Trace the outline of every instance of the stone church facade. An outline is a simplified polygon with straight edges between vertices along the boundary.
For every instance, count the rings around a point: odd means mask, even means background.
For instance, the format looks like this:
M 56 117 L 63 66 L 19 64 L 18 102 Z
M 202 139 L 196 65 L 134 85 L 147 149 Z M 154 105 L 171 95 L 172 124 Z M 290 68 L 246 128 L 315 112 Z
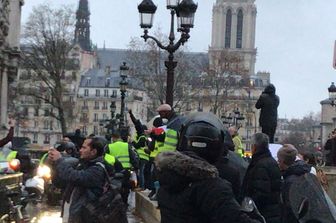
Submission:
M 208 53 L 209 57 L 209 65 L 210 69 L 215 70 L 220 82 L 226 78 L 235 78 L 238 84 L 220 95 L 219 100 L 218 116 L 224 119 L 230 116 L 228 125 L 238 125 L 233 121 L 236 119 L 234 116 L 238 117 L 235 111 L 239 111 L 244 118 L 237 127 L 240 127 L 239 133 L 242 137 L 248 149 L 251 135 L 260 130 L 258 120 L 260 111 L 255 109 L 255 104 L 261 93 L 270 82 L 270 72 L 256 72 L 255 67 L 257 52 L 255 44 L 257 16 L 257 8 L 255 4 L 255 0 L 217 0 L 213 7 L 212 24 L 212 38 Z M 211 110 L 205 101 L 202 106 L 203 110 Z M 210 92 L 210 96 L 213 96 L 214 92 Z
M 8 107 L 8 96 L 10 89 L 9 88 L 9 84 L 17 75 L 19 59 L 20 59 L 20 38 L 21 16 L 21 8 L 25 2 L 22 0 L 0 0 L 0 83 L 1 88 L 0 111 L 0 125 L 7 125 Z
M 237 53 L 242 54 L 244 66 L 250 74 L 254 74 L 254 70 L 257 51 L 255 47 L 256 19 L 257 10 L 253 0 L 217 0 L 213 8 L 212 33 L 212 41 L 209 50 L 210 64 L 213 65 L 216 63 L 216 54 L 222 51 L 226 51 L 230 53 Z

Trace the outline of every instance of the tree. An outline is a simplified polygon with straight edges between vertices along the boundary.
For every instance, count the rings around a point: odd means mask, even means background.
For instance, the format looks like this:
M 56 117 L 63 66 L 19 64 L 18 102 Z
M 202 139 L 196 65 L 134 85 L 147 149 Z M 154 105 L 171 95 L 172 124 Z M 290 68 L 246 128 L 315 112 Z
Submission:
M 166 69 L 163 62 L 168 58 L 166 52 L 162 50 L 152 41 L 145 42 L 139 38 L 132 38 L 128 48 L 127 61 L 130 67 L 130 71 L 131 75 L 140 78 L 145 84 L 146 91 L 152 100 L 152 104 L 149 108 L 149 116 L 152 116 L 156 114 L 155 110 L 158 106 L 160 104 L 164 103 L 166 95 Z M 180 111 L 188 110 L 188 105 L 195 94 L 191 90 L 191 82 L 193 77 L 197 77 L 200 72 L 205 69 L 202 65 L 206 63 L 200 62 L 194 58 L 192 58 L 192 54 L 188 54 L 186 47 L 184 47 L 174 54 L 175 59 L 178 63 L 175 70 L 174 85 L 174 104 L 173 106 L 175 110 Z M 158 28 L 154 35 L 158 40 L 165 44 L 168 39 Z
M 306 115 L 301 119 L 291 119 L 283 130 L 286 130 L 288 133 L 284 136 L 282 136 L 282 143 L 292 144 L 298 149 L 303 152 L 308 149 L 313 149 L 315 145 L 314 144 L 314 126 L 318 126 L 320 123 L 320 115 L 319 113 L 313 114 L 315 113 L 311 112 L 310 113 Z
M 300 132 L 294 131 L 296 132 L 292 132 L 285 137 L 281 143 L 282 144 L 290 144 L 294 145 L 294 147 L 301 151 L 305 149 L 306 140 L 305 135 L 301 132 Z
M 223 108 L 225 102 L 231 98 L 234 91 L 248 86 L 249 82 L 248 77 L 248 72 L 245 68 L 243 64 L 243 57 L 237 53 L 233 52 L 221 51 L 215 55 L 214 60 L 214 64 L 209 67 L 206 73 L 202 78 L 202 84 L 204 89 L 207 89 L 207 96 L 208 101 L 211 105 L 211 111 L 215 114 L 217 114 L 220 108 Z
M 75 22 L 74 11 L 70 8 L 65 6 L 55 9 L 46 4 L 36 6 L 33 10 L 24 26 L 23 37 L 24 51 L 22 65 L 22 69 L 26 70 L 28 74 L 29 87 L 24 87 L 20 86 L 19 88 L 23 94 L 29 96 L 38 101 L 44 102 L 52 107 L 49 115 L 60 121 L 61 129 L 64 135 L 67 131 L 67 126 L 66 117 L 71 119 L 72 107 L 65 100 L 65 95 L 70 92 L 65 81 L 67 73 L 67 71 L 78 69 L 78 61 L 71 58 L 70 52 L 73 48 L 74 28 Z

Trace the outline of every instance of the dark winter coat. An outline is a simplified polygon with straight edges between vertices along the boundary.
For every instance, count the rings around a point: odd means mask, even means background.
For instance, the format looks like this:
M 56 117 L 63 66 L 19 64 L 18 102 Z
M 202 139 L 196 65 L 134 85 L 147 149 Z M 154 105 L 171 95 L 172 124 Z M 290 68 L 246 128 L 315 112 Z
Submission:
M 219 175 L 219 177 L 226 180 L 231 183 L 232 189 L 234 194 L 237 200 L 239 198 L 241 189 L 241 182 L 240 173 L 237 167 L 231 161 L 230 163 L 227 157 L 222 157 L 215 163 L 215 167 L 218 169 Z
M 10 127 L 9 131 L 5 138 L 1 139 L 0 142 L 0 147 L 2 147 L 11 141 L 12 141 L 14 134 L 14 128 L 12 127 Z
M 283 172 L 284 183 L 282 187 L 281 193 L 282 201 L 282 213 L 281 222 L 284 223 L 299 223 L 294 214 L 292 211 L 291 206 L 289 200 L 289 193 L 290 187 L 294 181 L 300 177 L 300 176 L 310 172 L 311 171 L 311 167 L 303 161 L 299 160 L 301 161 L 296 161 L 293 165 Z
M 63 158 L 59 159 L 56 163 L 56 168 L 57 178 L 59 181 L 63 181 L 66 186 L 64 193 L 63 202 L 70 202 L 69 217 L 69 223 L 94 223 L 95 221 L 89 216 L 87 214 L 84 209 L 84 205 L 89 202 L 95 200 L 100 197 L 103 191 L 103 187 L 105 182 L 105 176 L 104 169 L 100 166 L 95 163 L 98 162 L 103 162 L 103 158 L 101 157 L 96 158 L 96 159 L 88 161 L 79 161 L 78 165 L 73 165 L 74 162 L 70 162 Z
M 185 120 L 185 117 L 177 114 L 174 112 L 173 111 L 168 119 L 168 123 L 166 125 L 168 129 L 172 129 L 178 132 L 179 132 L 180 129 L 182 125 Z
M 326 165 L 329 166 L 336 166 L 336 138 L 334 137 L 329 139 L 328 139 L 324 147 L 325 150 L 329 152 L 326 155 Z
M 259 98 L 255 106 L 257 109 L 261 109 L 259 120 L 259 123 L 261 127 L 270 126 L 276 126 L 277 124 L 277 116 L 278 118 L 277 110 L 280 101 L 279 97 L 275 94 L 275 89 L 274 85 L 270 84 L 265 89 Z
M 265 149 L 256 153 L 252 156 L 252 160 L 248 168 L 243 182 L 242 189 L 242 197 L 251 197 L 255 201 L 256 205 L 261 213 L 266 219 L 266 223 L 276 223 L 280 222 L 280 201 L 281 179 L 281 173 L 277 163 L 272 156 L 268 149 Z
M 158 169 L 158 178 L 160 182 L 160 187 L 158 195 L 158 202 L 161 213 L 161 223 L 202 223 L 219 222 L 223 223 L 258 222 L 249 218 L 240 210 L 240 206 L 235 199 L 229 182 L 218 177 L 218 172 L 216 168 L 200 158 L 198 159 L 192 158 L 184 154 L 177 152 L 163 152 L 158 155 L 156 159 L 156 165 Z

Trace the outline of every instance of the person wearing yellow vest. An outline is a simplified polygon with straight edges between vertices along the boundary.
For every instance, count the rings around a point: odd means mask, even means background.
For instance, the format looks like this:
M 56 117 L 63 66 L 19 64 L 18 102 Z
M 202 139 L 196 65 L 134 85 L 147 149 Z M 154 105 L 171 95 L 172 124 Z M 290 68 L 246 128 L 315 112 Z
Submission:
M 119 132 L 115 131 L 112 135 L 112 143 L 108 145 L 108 150 L 107 148 L 106 154 L 108 154 L 112 156 L 120 162 L 122 166 L 125 171 L 123 171 L 125 181 L 122 184 L 122 188 L 121 195 L 125 204 L 129 203 L 128 202 L 128 197 L 131 186 L 129 180 L 131 173 L 132 172 L 129 171 L 138 169 L 138 158 L 136 154 L 132 149 L 130 145 L 128 144 L 127 139 L 128 136 L 122 136 L 122 140 Z M 106 156 L 105 159 L 106 161 Z
M 5 145 L 11 142 L 13 138 L 14 134 L 14 132 L 15 120 L 11 118 L 8 123 L 10 128 L 9 127 L 9 131 L 5 138 L 1 139 L 0 142 L 0 161 L 5 161 L 7 160 L 7 156 L 9 152 L 4 151 L 6 150 L 6 149 Z
M 153 124 L 154 128 L 150 129 L 151 130 L 146 131 L 146 134 L 149 134 L 148 147 L 149 156 L 150 156 L 148 164 L 149 176 L 148 183 L 149 181 L 148 189 L 152 190 L 151 191 L 148 196 L 151 200 L 157 192 L 158 190 L 158 184 L 156 183 L 157 179 L 156 173 L 156 169 L 154 161 L 156 157 L 159 153 L 164 144 L 165 134 L 163 126 L 163 122 L 161 117 L 158 117 L 154 119 Z
M 157 111 L 162 119 L 167 119 L 168 121 L 167 125 L 166 126 L 165 136 L 164 145 L 160 150 L 159 152 L 168 151 L 175 151 L 178 141 L 178 133 L 184 120 L 182 116 L 177 115 L 170 105 L 168 104 L 161 104 L 157 109 Z
M 139 180 L 139 185 L 142 190 L 145 190 L 147 187 L 148 189 L 148 177 L 145 177 L 145 173 L 148 172 L 145 168 L 148 167 L 149 158 L 149 154 L 145 152 L 147 147 L 146 145 L 147 137 L 144 135 L 139 135 L 141 136 L 136 136 L 136 138 L 132 143 L 133 146 L 136 150 L 139 156 L 140 163 L 139 164 L 139 176 L 138 174 Z
M 242 141 L 238 133 L 237 129 L 233 126 L 231 126 L 228 130 L 232 138 L 232 140 L 234 144 L 234 152 L 238 154 L 239 156 L 243 157 L 244 155 L 243 146 Z

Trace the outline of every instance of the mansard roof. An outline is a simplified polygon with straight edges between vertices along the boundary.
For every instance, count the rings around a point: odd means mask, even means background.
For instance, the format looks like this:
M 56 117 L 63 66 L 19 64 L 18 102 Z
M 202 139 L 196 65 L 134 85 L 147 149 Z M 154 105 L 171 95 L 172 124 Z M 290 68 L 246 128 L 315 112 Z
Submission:
M 112 71 L 107 75 L 105 70 L 97 68 L 93 68 L 85 72 L 81 77 L 80 86 L 78 87 L 83 88 L 120 88 L 119 81 L 120 83 L 121 79 L 119 71 Z M 142 81 L 136 78 L 128 76 L 127 80 L 128 84 L 128 89 L 143 90 L 145 90 L 144 85 Z
M 129 62 L 128 56 L 130 51 L 127 49 L 110 49 L 100 48 L 102 49 L 97 49 L 98 65 L 99 66 L 103 69 L 104 69 L 109 66 L 112 71 L 118 71 L 120 66 L 124 62 Z M 195 70 L 190 71 L 193 72 L 200 73 L 204 71 L 205 70 L 201 70 L 202 65 L 210 63 L 209 62 L 208 57 L 208 53 L 202 52 L 185 52 L 183 58 L 184 56 L 184 61 L 188 61 L 188 63 L 192 64 L 190 67 Z M 167 58 L 167 53 L 166 55 L 164 51 L 161 55 L 162 67 L 161 65 L 162 69 L 165 69 L 164 64 L 164 62 Z M 145 55 L 146 51 L 144 51 Z
M 112 71 L 119 71 L 119 69 L 123 62 L 125 62 L 127 59 L 127 50 L 125 49 L 98 49 L 97 52 L 98 62 L 100 67 L 104 69 L 105 68 L 108 66 L 110 67 Z

